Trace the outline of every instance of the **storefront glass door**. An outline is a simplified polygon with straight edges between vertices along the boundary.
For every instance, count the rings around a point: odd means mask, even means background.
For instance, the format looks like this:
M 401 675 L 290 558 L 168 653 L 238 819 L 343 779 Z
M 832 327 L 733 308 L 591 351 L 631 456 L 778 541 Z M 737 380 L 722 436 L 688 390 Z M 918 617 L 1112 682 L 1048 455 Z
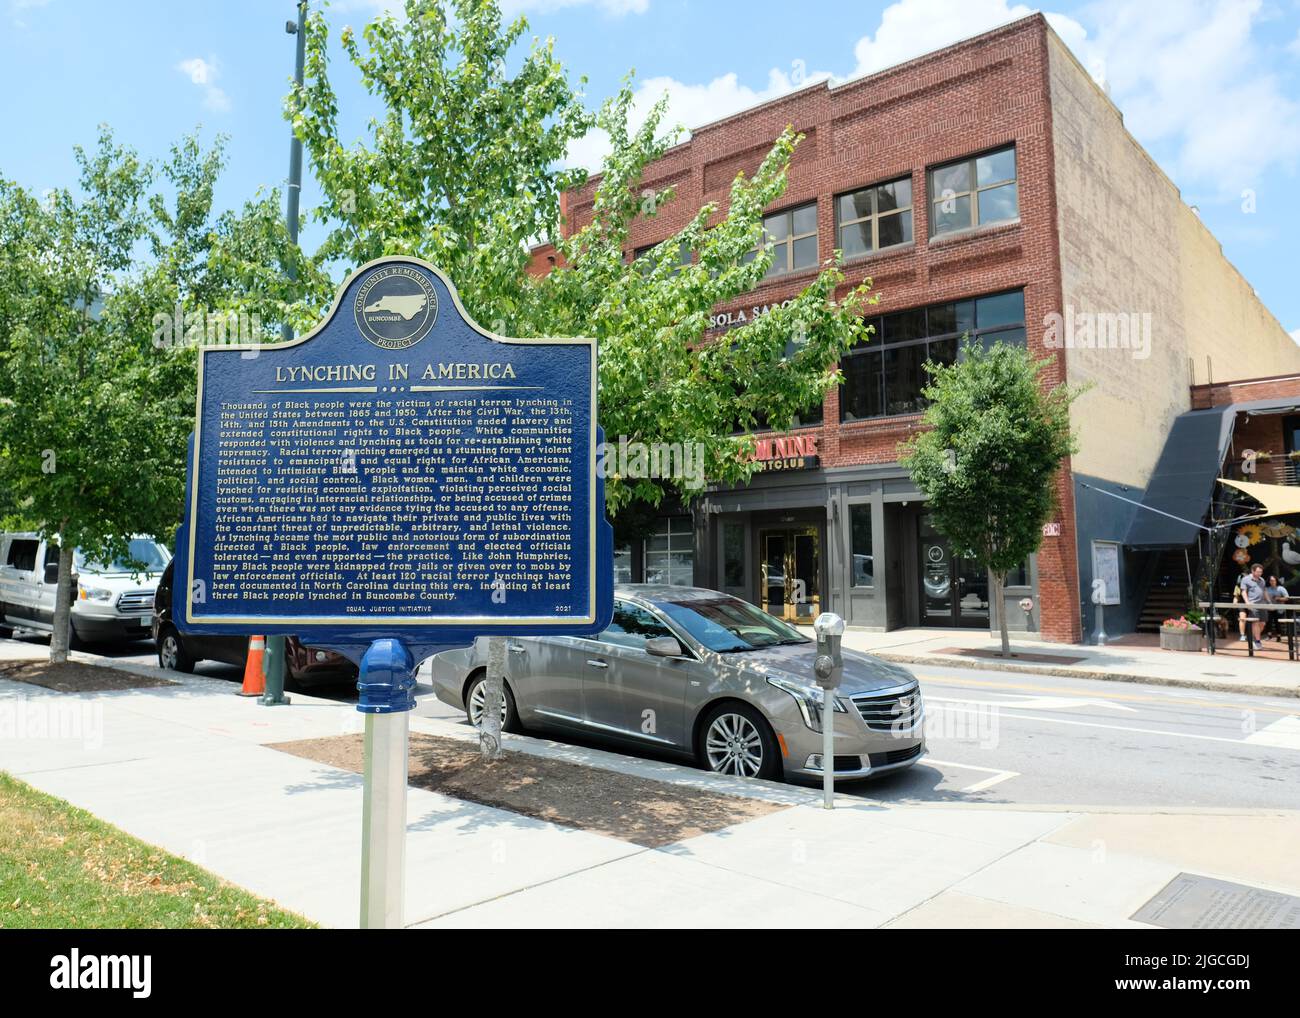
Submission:
M 814 527 L 760 531 L 760 551 L 762 566 L 760 593 L 761 607 L 771 614 L 792 622 L 811 623 L 820 611 L 819 567 L 820 563 L 820 542 L 818 529 Z
M 989 627 L 989 588 L 986 570 L 967 559 L 953 556 L 947 540 L 932 528 L 928 515 L 919 518 L 919 547 L 921 582 L 921 621 L 922 625 Z

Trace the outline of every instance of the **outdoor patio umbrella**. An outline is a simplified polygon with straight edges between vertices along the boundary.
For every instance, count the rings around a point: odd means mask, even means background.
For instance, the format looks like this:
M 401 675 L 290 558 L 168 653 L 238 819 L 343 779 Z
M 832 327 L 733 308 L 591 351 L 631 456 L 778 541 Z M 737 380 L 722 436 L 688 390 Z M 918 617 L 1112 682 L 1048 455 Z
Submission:
M 1264 516 L 1279 516 L 1300 513 L 1300 486 L 1268 484 L 1231 480 L 1219 477 L 1219 483 L 1235 488 L 1256 501 L 1262 506 Z

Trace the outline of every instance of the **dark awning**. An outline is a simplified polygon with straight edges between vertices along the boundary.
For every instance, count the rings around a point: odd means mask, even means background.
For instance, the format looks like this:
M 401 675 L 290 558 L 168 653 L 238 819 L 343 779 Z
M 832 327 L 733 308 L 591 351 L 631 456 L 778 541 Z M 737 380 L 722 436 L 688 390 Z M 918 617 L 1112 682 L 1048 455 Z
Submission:
M 1129 547 L 1151 549 L 1184 547 L 1195 540 L 1212 498 L 1231 441 L 1237 414 L 1284 413 L 1298 408 L 1294 396 L 1283 399 L 1253 401 L 1187 412 L 1175 419 L 1142 499 L 1142 507 L 1135 512 L 1125 542 Z
M 1184 547 L 1196 540 L 1200 523 L 1210 502 L 1231 436 L 1236 410 L 1231 406 L 1184 413 L 1175 419 L 1142 499 L 1142 507 L 1135 512 L 1125 543 L 1134 548 Z

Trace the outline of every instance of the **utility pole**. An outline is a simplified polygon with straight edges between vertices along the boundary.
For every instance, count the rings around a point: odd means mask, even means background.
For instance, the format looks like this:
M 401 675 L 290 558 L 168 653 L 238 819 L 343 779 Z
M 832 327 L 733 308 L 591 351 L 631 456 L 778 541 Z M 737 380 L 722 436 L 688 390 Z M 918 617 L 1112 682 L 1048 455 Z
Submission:
M 299 220 L 299 206 L 302 176 L 302 143 L 291 130 L 290 163 L 286 199 L 286 225 L 290 241 L 296 246 L 298 242 Z M 307 10 L 307 0 L 299 0 L 297 7 L 297 21 L 284 24 L 286 33 L 296 36 L 295 84 L 301 88 L 304 81 L 305 65 L 305 26 Z M 292 326 L 286 321 L 282 327 L 282 340 L 287 342 L 293 338 Z M 297 279 L 296 266 L 292 261 L 286 268 L 290 279 Z
M 278 705 L 290 703 L 284 692 L 286 639 L 281 635 L 269 635 L 266 641 L 265 662 L 265 692 L 259 701 L 264 705 Z M 286 197 L 286 228 L 291 241 L 296 247 L 298 240 L 299 208 L 302 174 L 302 143 L 291 129 L 290 163 Z M 297 7 L 297 20 L 285 22 L 285 33 L 296 36 L 295 81 L 298 86 L 303 85 L 305 69 L 305 33 L 307 9 L 307 0 L 299 0 Z M 293 328 L 287 320 L 282 325 L 282 341 L 287 342 L 293 339 Z M 289 279 L 297 279 L 296 264 L 292 261 L 285 267 Z

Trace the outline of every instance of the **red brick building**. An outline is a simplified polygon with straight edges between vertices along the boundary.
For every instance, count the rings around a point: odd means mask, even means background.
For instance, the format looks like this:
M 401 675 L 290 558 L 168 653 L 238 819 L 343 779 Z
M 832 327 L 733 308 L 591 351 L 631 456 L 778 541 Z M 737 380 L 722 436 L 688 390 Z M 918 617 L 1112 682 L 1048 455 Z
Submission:
M 918 625 L 995 627 L 1000 610 L 1014 629 L 1040 630 L 1048 640 L 1078 642 L 1085 632 L 1096 542 L 1117 546 L 1121 606 L 1106 617 L 1111 632 L 1133 628 L 1150 564 L 1123 544 L 1133 509 L 1094 493 L 1112 491 L 1138 502 L 1170 422 L 1189 407 L 1189 364 L 1204 354 L 1191 321 L 1230 323 L 1239 342 L 1233 366 L 1258 365 L 1262 373 L 1300 369 L 1294 343 L 1258 303 L 1172 185 L 1122 127 L 1122 118 L 1038 14 L 892 68 L 833 87 L 823 82 L 700 128 L 651 167 L 642 185 L 675 188 L 676 199 L 633 228 L 628 256 L 675 236 L 706 201 L 725 207 L 737 172 L 752 173 L 787 124 L 804 134 L 790 166 L 788 189 L 765 219 L 776 258 L 766 281 L 743 299 L 715 310 L 718 329 L 738 324 L 797 293 L 839 249 L 850 286 L 868 276 L 880 300 L 873 310 L 875 334 L 840 363 L 845 378 L 793 431 L 759 448 L 769 467 L 740 489 L 712 488 L 643 543 L 622 549 L 620 578 L 690 582 L 729 591 L 792 619 L 809 620 L 820 610 L 836 610 L 853 625 L 890 629 Z M 961 558 L 929 527 L 922 498 L 897 460 L 897 445 L 919 426 L 924 359 L 953 359 L 966 332 L 980 339 L 1019 342 L 1052 361 L 1047 382 L 1089 381 L 1094 391 L 1075 406 L 1087 472 L 1067 461 L 1057 483 L 1059 509 L 1038 551 L 1013 579 L 1002 605 L 990 604 L 988 577 Z M 1130 448 L 1089 455 L 1089 442 L 1113 446 L 1114 409 L 1138 397 L 1142 438 Z M 594 183 L 566 196 L 566 231 L 589 222 Z M 1190 276 L 1216 273 L 1229 296 L 1206 308 Z M 1134 206 L 1124 234 L 1114 235 L 1110 221 L 1124 204 Z M 548 271 L 550 250 L 537 250 L 534 271 Z M 1027 595 L 1036 602 L 1029 616 L 1017 604 Z

